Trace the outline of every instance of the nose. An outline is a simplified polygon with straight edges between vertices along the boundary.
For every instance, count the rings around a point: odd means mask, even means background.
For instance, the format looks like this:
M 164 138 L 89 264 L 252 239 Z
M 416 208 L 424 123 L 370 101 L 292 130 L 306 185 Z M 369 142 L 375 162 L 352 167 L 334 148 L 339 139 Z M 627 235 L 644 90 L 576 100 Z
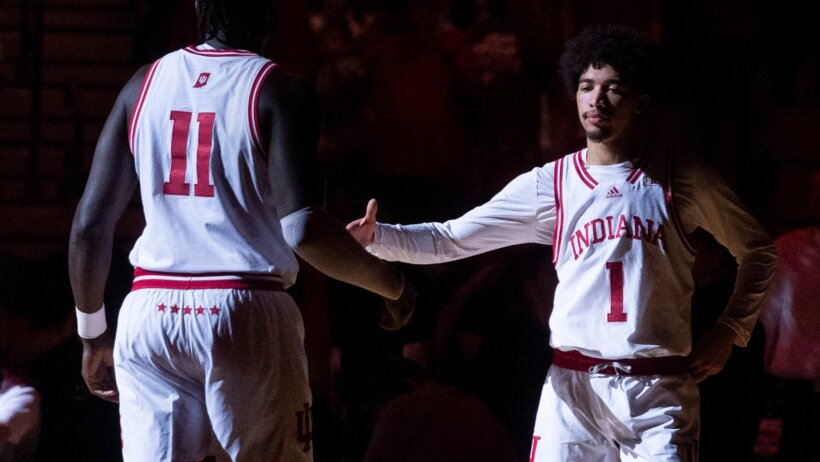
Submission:
M 607 101 L 606 97 L 606 93 L 603 88 L 599 87 L 592 92 L 592 97 L 590 101 L 590 107 L 603 107 L 606 105 Z

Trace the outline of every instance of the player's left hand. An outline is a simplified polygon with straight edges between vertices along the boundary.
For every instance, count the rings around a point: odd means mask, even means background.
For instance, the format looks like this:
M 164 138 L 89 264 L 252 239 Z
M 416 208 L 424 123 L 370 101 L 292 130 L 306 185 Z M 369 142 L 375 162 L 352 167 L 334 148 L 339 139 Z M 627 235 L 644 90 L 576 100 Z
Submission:
M 722 370 L 732 351 L 735 337 L 735 332 L 724 324 L 718 323 L 695 341 L 692 351 L 689 357 L 689 372 L 697 382 L 699 382 L 712 375 L 716 374 Z
M 107 331 L 95 339 L 81 339 L 83 344 L 82 371 L 83 378 L 89 390 L 93 395 L 110 402 L 118 403 L 118 391 L 114 373 L 113 350 L 113 335 Z

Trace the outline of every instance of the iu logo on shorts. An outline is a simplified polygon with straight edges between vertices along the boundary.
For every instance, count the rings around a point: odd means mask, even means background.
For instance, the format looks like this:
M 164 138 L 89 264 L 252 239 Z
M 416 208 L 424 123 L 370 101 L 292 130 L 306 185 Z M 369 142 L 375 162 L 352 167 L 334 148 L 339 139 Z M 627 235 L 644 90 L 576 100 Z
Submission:
M 307 452 L 311 450 L 312 433 L 311 422 L 311 408 L 309 403 L 303 403 L 303 410 L 295 413 L 297 418 L 297 438 L 299 442 L 304 444 L 303 452 Z
M 201 88 L 205 86 L 208 82 L 210 74 L 211 73 L 204 72 L 199 75 L 199 76 L 193 87 L 194 88 Z

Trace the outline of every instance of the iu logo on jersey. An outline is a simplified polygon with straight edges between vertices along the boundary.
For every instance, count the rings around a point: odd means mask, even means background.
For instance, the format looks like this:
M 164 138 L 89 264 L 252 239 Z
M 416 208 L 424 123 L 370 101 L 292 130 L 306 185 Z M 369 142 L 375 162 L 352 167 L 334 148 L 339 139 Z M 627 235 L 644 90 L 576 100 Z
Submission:
M 210 73 L 204 72 L 199 75 L 199 76 L 193 87 L 196 88 L 201 88 L 205 86 L 208 82 L 210 75 Z

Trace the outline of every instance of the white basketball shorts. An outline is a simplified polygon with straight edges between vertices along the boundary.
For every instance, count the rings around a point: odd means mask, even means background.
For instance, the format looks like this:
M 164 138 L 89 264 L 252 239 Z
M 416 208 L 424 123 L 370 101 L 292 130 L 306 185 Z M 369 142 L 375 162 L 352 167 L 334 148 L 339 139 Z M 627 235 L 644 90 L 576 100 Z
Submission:
M 699 391 L 693 378 L 687 373 L 671 375 L 625 375 L 592 373 L 552 365 L 543 388 L 536 418 L 530 462 L 544 462 L 595 461 L 696 462 L 699 432 Z
M 163 275 L 137 270 L 134 289 L 125 299 L 119 317 L 115 343 L 115 369 L 120 398 L 123 453 L 125 462 L 197 461 L 217 450 L 226 452 L 232 461 L 312 461 L 310 410 L 311 402 L 303 340 L 304 330 L 300 312 L 290 296 L 275 283 L 268 281 L 223 278 L 219 276 Z

